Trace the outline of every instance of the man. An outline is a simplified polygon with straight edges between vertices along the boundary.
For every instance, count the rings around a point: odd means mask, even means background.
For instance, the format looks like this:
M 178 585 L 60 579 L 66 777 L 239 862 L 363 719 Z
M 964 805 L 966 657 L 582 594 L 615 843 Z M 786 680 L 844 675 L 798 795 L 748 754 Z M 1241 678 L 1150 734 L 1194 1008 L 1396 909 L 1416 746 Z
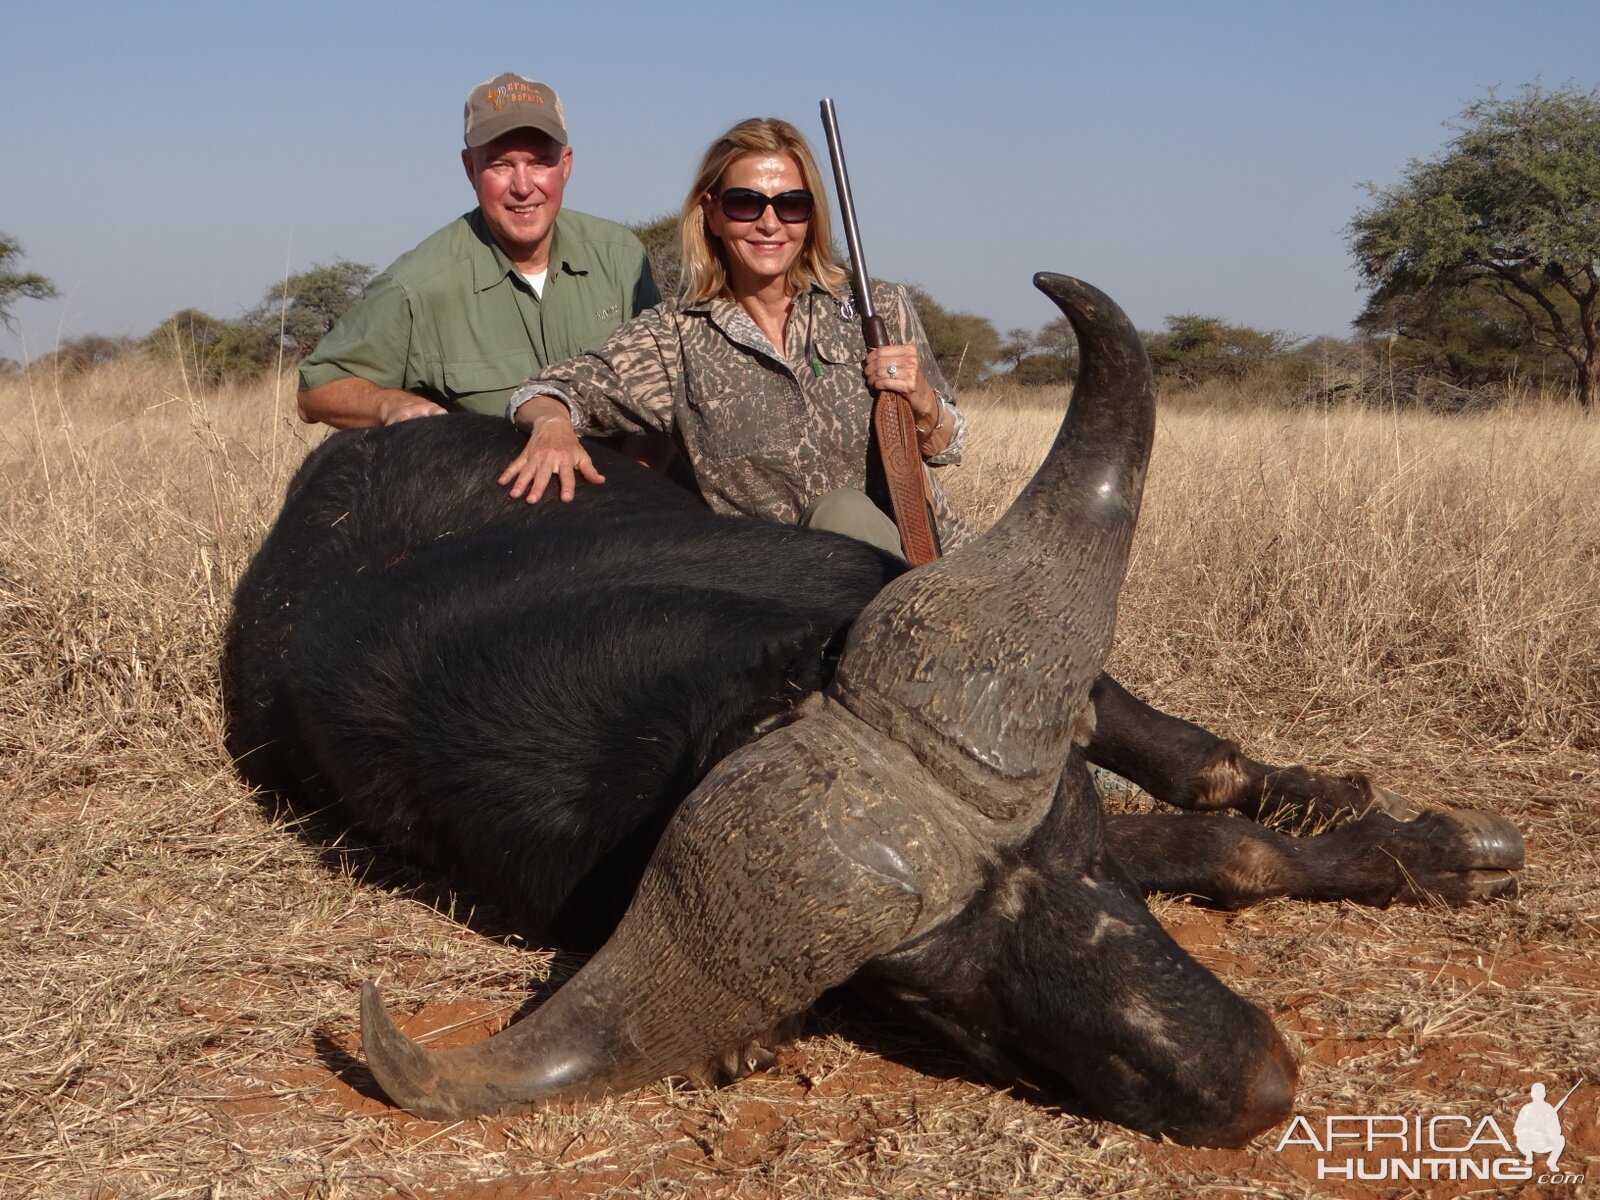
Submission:
M 599 346 L 616 327 L 660 299 L 640 241 L 623 226 L 561 208 L 573 161 L 561 104 L 552 88 L 507 72 L 473 89 L 466 102 L 463 164 L 479 206 L 434 234 L 379 275 L 302 364 L 298 400 L 301 419 L 346 428 L 385 424 L 459 408 L 502 415 L 511 390 L 544 366 Z

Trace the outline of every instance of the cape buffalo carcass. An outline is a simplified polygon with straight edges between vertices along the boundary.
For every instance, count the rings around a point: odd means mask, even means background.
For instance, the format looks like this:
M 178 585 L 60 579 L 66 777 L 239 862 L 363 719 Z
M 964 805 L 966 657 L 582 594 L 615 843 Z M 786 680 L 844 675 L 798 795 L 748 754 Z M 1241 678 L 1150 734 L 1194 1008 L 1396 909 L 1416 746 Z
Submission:
M 515 504 L 493 482 L 521 440 L 503 421 L 455 415 L 330 438 L 295 476 L 279 519 L 240 583 L 222 666 L 229 746 L 245 778 L 301 804 L 334 807 L 381 841 L 506 904 L 538 937 L 600 950 L 533 1015 L 473 1048 L 432 1053 L 401 1034 L 368 984 L 361 999 L 364 1052 L 387 1095 L 416 1114 L 441 1120 L 601 1094 L 740 1056 L 830 988 L 846 983 L 923 1021 L 995 1078 L 1034 1085 L 1072 1109 L 1193 1144 L 1238 1145 L 1290 1113 L 1296 1067 L 1269 1020 L 1181 951 L 1146 911 L 1140 888 L 1162 887 L 1236 905 L 1279 894 L 1384 902 L 1426 895 L 1457 903 L 1510 891 L 1522 852 L 1515 828 L 1485 813 L 1416 813 L 1362 779 L 1263 766 L 1199 727 L 1152 710 L 1102 674 L 1153 429 L 1154 393 L 1139 337 L 1109 298 L 1074 279 L 1038 276 L 1078 332 L 1082 367 L 1062 428 L 1038 473 L 993 529 L 918 571 L 861 543 L 814 531 L 709 515 L 690 493 L 596 448 L 607 481 L 563 503 Z M 1185 809 L 1234 808 L 1254 817 L 1287 805 L 1344 821 L 1306 839 L 1199 812 L 1105 818 L 1088 768 L 1098 762 Z

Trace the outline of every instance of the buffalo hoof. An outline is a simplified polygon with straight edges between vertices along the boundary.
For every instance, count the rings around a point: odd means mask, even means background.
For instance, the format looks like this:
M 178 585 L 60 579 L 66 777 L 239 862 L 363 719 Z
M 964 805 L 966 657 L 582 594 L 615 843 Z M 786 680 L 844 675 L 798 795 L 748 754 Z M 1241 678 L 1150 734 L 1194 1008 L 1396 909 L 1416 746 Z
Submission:
M 1386 841 L 1382 848 L 1393 856 L 1401 872 L 1401 886 L 1392 899 L 1402 903 L 1440 903 L 1454 907 L 1471 903 L 1515 896 L 1518 884 L 1516 873 L 1525 864 L 1524 838 L 1511 821 L 1497 814 L 1475 810 L 1445 810 L 1428 812 L 1399 824 L 1400 837 Z

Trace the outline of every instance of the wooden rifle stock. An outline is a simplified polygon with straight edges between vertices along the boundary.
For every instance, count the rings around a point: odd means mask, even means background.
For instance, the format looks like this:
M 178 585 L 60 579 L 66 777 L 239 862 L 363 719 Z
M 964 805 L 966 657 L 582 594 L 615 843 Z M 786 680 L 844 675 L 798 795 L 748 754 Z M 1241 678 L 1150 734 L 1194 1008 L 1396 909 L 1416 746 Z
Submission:
M 941 551 L 926 488 L 926 476 L 917 439 L 912 408 L 906 397 L 896 392 L 877 392 L 873 412 L 874 435 L 904 556 L 915 567 L 937 559 Z M 867 347 L 873 350 L 890 344 L 885 322 L 874 310 L 832 99 L 822 99 L 821 110 L 851 265 L 852 285 Z

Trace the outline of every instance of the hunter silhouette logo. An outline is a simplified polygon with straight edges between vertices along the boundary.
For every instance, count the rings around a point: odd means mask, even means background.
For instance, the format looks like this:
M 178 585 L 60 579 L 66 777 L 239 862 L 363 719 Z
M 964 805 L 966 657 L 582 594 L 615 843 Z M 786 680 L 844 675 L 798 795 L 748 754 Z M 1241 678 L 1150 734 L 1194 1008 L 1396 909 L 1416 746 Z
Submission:
M 1583 1172 L 1560 1172 L 1558 1163 L 1566 1145 L 1559 1113 L 1584 1081 L 1581 1077 L 1554 1106 L 1547 1102 L 1544 1083 L 1532 1083 L 1527 1101 L 1516 1110 L 1509 1139 L 1493 1114 L 1477 1118 L 1457 1113 L 1423 1115 L 1328 1115 L 1315 1122 L 1304 1116 L 1296 1116 L 1277 1144 L 1278 1151 L 1299 1145 L 1316 1153 L 1316 1179 L 1383 1182 L 1428 1180 L 1526 1182 L 1576 1186 L 1586 1182 Z M 1542 1172 L 1534 1166 L 1535 1156 L 1546 1156 Z
M 1524 1155 L 1526 1162 L 1531 1164 L 1536 1153 L 1548 1155 L 1546 1164 L 1549 1171 L 1554 1172 L 1565 1146 L 1558 1113 L 1579 1085 L 1575 1084 L 1554 1107 L 1545 1100 L 1546 1086 L 1540 1081 L 1531 1085 L 1529 1101 L 1518 1110 L 1514 1125 L 1514 1135 L 1518 1151 Z

